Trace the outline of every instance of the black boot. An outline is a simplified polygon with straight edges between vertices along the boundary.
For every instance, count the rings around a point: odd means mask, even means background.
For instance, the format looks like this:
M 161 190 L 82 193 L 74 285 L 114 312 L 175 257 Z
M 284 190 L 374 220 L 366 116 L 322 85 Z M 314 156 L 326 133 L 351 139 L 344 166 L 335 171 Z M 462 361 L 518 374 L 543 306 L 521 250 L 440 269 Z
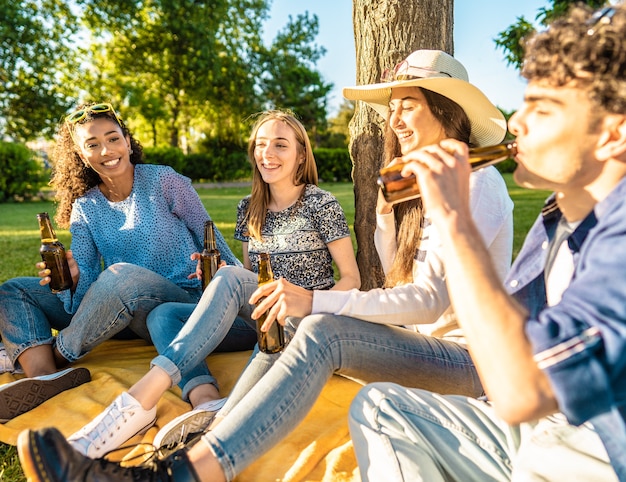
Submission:
M 82 455 L 71 446 L 56 428 L 48 428 L 37 431 L 25 430 L 18 436 L 18 453 L 25 474 L 29 481 L 38 482 L 56 482 L 89 481 L 98 482 L 113 481 L 118 482 L 131 481 L 178 482 L 198 482 L 199 479 L 184 450 L 180 450 L 160 460 L 155 461 L 152 468 L 140 467 L 123 467 L 117 463 L 109 461 L 103 458 L 95 460 Z

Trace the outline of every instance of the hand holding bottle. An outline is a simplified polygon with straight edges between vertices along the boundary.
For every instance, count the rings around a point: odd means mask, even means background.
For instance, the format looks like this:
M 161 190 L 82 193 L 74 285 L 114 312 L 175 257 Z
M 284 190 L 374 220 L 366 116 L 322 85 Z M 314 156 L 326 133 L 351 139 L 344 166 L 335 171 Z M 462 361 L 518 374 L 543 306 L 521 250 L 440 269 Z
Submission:
M 66 250 L 66 257 L 70 271 L 73 285 L 71 289 L 73 289 L 77 284 L 79 279 L 80 271 L 78 265 L 76 261 L 73 257 L 73 254 L 71 250 Z M 39 283 L 43 286 L 48 285 L 51 281 L 51 276 L 50 278 L 51 271 L 43 260 L 35 264 L 36 268 L 39 270 L 38 274 L 41 278 Z
M 468 148 L 466 144 L 452 139 L 443 140 L 439 145 L 432 145 L 412 152 L 403 157 L 406 162 L 401 171 L 403 177 L 414 175 L 417 179 L 420 192 L 426 209 L 435 224 L 448 218 L 451 213 L 457 218 L 467 219 L 471 218 L 469 199 L 469 177 L 473 168 L 468 161 Z
M 419 184 L 414 173 L 409 170 L 404 170 L 404 166 L 414 160 L 420 161 L 420 153 L 429 152 L 434 153 L 438 150 L 447 154 L 451 154 L 455 151 L 459 153 L 461 142 L 451 139 L 447 139 L 436 145 L 429 146 L 410 152 L 399 158 L 394 159 L 389 165 L 380 170 L 380 175 L 377 181 L 386 202 L 393 204 L 420 197 Z M 472 170 L 480 169 L 514 157 L 517 153 L 517 144 L 513 141 L 508 141 L 497 145 L 471 148 L 464 147 L 462 156 L 465 162 L 470 164 Z
M 393 204 L 386 201 L 382 190 L 379 188 L 376 206 L 376 213 L 382 215 L 391 213 L 393 209 Z
M 64 245 L 58 239 L 49 216 L 47 212 L 37 213 L 41 242 L 39 251 L 41 256 L 43 268 L 46 273 L 42 285 L 49 285 L 52 292 L 56 293 L 71 288 L 75 286 L 74 279 L 70 270 L 68 259 Z M 78 278 L 77 267 L 75 266 L 76 279 Z
M 197 279 L 202 281 L 202 254 L 199 252 L 195 252 L 190 255 L 191 260 L 197 261 L 196 270 L 192 273 L 188 275 L 188 279 Z M 218 266 L 218 270 L 219 269 L 227 265 L 226 261 L 221 260 Z
M 267 331 L 273 322 L 284 324 L 287 316 L 303 317 L 311 314 L 312 309 L 313 291 L 297 286 L 281 277 L 280 279 L 261 285 L 258 288 L 252 295 L 249 302 L 257 305 L 251 315 L 253 319 L 257 319 L 262 315 L 267 312 L 266 320 L 261 327 L 261 331 Z
M 258 315 L 256 319 L 256 324 L 259 350 L 265 353 L 276 353 L 281 351 L 285 346 L 285 337 L 283 324 L 267 322 L 268 310 Z M 271 265 L 269 253 L 259 253 L 258 282 L 258 287 L 274 282 L 274 277 Z M 257 306 L 264 301 L 263 297 L 256 300 Z

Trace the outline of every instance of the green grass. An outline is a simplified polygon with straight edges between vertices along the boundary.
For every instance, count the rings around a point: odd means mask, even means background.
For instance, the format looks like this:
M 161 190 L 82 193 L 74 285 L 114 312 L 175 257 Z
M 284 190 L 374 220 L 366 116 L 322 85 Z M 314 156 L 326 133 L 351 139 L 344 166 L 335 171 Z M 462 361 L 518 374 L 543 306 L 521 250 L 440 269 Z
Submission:
M 14 204 L 0 204 L 0 252 L 5 253 L 0 259 L 0 283 L 18 276 L 36 276 L 37 271 L 34 266 L 40 259 L 38 251 L 40 242 L 36 213 L 47 211 L 52 218 L 56 208 L 53 202 L 39 201 L 38 202 Z M 210 188 L 198 189 L 200 198 L 236 256 L 241 260 L 242 252 L 241 243 L 233 238 L 235 226 L 237 203 L 251 191 L 248 187 L 214 189 Z M 322 184 L 322 188 L 333 192 L 341 204 L 351 225 L 354 219 L 353 185 L 348 183 Z M 67 249 L 70 245 L 70 233 L 55 226 L 57 235 Z
M 36 276 L 35 264 L 39 259 L 38 249 L 40 242 L 36 214 L 45 211 L 53 215 L 55 208 L 52 202 L 39 201 L 30 203 L 14 204 L 0 204 L 0 252 L 4 253 L 0 258 L 0 282 L 19 276 Z M 250 192 L 246 186 L 237 188 L 197 189 L 201 199 L 235 254 L 241 259 L 241 243 L 233 239 L 236 215 L 236 207 L 239 200 Z M 547 195 L 545 191 L 529 191 L 515 186 L 509 174 L 504 176 L 515 206 L 514 215 L 515 230 L 514 237 L 514 256 L 518 252 L 526 233 L 534 221 Z M 0 443 L 0 481 L 16 482 L 24 480 L 15 448 Z M 338 199 L 345 211 L 351 227 L 354 220 L 354 209 L 353 186 L 349 183 L 322 184 L 321 187 L 332 192 Z M 67 248 L 70 244 L 70 237 L 67 231 L 57 229 L 57 234 Z

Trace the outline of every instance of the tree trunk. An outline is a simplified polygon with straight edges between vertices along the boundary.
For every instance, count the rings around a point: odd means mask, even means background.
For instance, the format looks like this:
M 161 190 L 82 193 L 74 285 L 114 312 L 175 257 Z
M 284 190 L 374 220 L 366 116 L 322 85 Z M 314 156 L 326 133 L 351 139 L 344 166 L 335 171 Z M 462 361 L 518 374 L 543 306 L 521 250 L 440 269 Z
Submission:
M 353 0 L 353 19 L 356 53 L 356 85 L 377 83 L 385 68 L 392 68 L 414 51 L 420 49 L 438 49 L 453 54 L 453 0 Z M 357 260 L 361 274 L 362 284 L 361 289 L 366 290 L 381 286 L 384 277 L 373 241 L 373 235 L 376 223 L 375 210 L 377 195 L 376 177 L 382 164 L 384 121 L 373 109 L 361 102 L 357 102 L 354 116 L 350 123 L 350 151 L 353 164 L 353 172 L 355 203 L 355 217 L 354 228 L 357 241 Z

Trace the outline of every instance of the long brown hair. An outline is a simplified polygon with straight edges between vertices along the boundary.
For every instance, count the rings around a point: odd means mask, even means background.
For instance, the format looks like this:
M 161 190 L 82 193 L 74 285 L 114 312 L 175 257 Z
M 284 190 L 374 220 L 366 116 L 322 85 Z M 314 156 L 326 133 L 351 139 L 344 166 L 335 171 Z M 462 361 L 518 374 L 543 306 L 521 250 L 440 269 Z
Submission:
M 269 110 L 259 114 L 251 132 L 248 143 L 248 158 L 253 170 L 253 177 L 250 201 L 247 214 L 246 212 L 249 235 L 256 239 L 261 239 L 261 233 L 265 223 L 267 210 L 270 200 L 270 194 L 269 185 L 264 181 L 256 164 L 254 154 L 257 134 L 259 129 L 264 123 L 274 120 L 282 122 L 293 130 L 298 145 L 297 149 L 298 155 L 304 155 L 304 162 L 299 165 L 294 175 L 293 183 L 297 186 L 303 184 L 318 184 L 318 176 L 316 164 L 310 141 L 305 128 L 292 112 L 284 110 Z
M 396 228 L 397 250 L 391 268 L 386 276 L 384 287 L 391 287 L 406 284 L 413 281 L 413 270 L 414 260 L 418 251 L 422 234 L 424 219 L 424 213 L 421 198 L 419 198 L 394 205 L 394 215 L 396 222 Z M 447 137 L 456 139 L 469 144 L 471 125 L 466 113 L 457 103 L 442 95 L 423 88 L 419 88 L 423 94 L 430 109 L 435 118 L 442 124 Z M 393 159 L 402 155 L 397 137 L 391 128 L 388 115 L 385 130 L 384 165 L 389 164 Z
M 58 125 L 56 142 L 51 157 L 53 167 L 50 184 L 56 192 L 55 197 L 58 204 L 54 221 L 61 227 L 68 228 L 73 204 L 76 199 L 84 195 L 88 190 L 102 182 L 100 176 L 90 167 L 85 164 L 79 154 L 79 148 L 75 143 L 72 137 L 74 126 L 64 120 Z M 84 119 L 80 120 L 77 124 L 85 124 L 99 118 L 107 118 L 120 126 L 124 135 L 130 137 L 132 151 L 130 155 L 130 162 L 135 165 L 143 162 L 143 153 L 142 146 L 132 135 L 122 120 L 112 112 L 88 112 Z M 93 102 L 83 104 L 77 107 L 76 111 L 98 104 Z

